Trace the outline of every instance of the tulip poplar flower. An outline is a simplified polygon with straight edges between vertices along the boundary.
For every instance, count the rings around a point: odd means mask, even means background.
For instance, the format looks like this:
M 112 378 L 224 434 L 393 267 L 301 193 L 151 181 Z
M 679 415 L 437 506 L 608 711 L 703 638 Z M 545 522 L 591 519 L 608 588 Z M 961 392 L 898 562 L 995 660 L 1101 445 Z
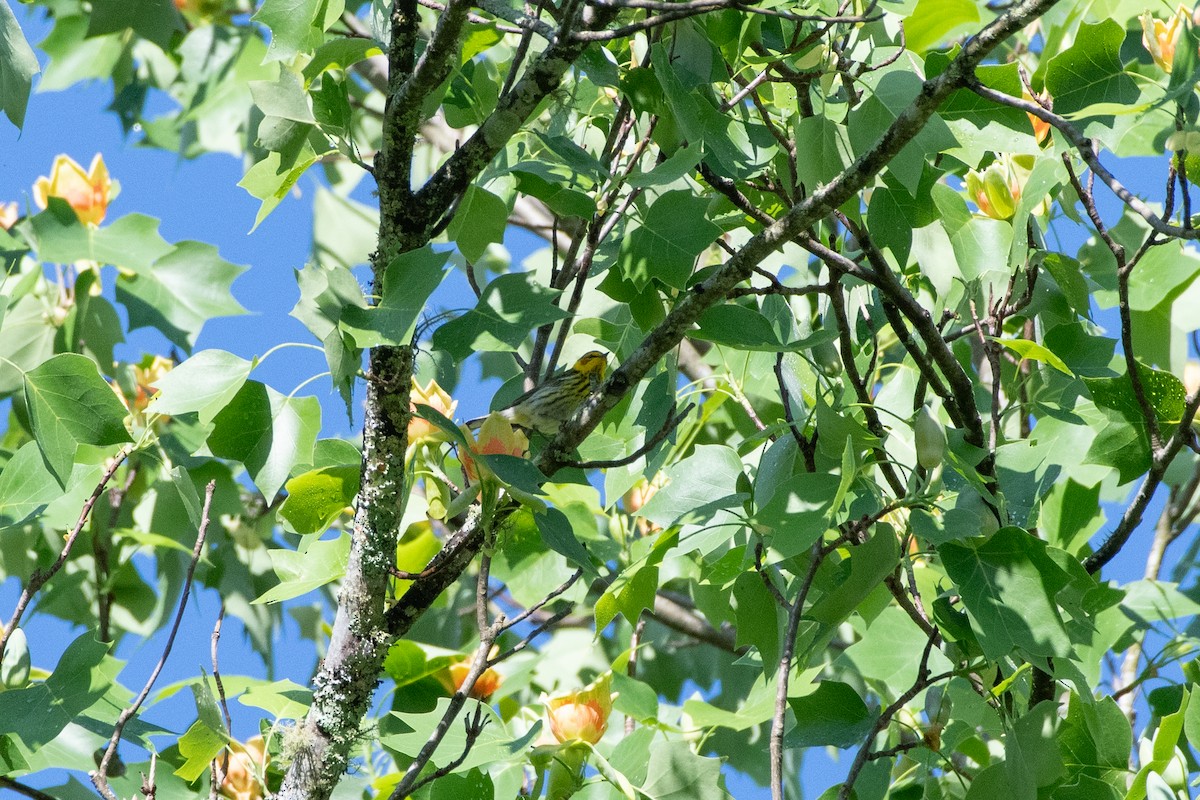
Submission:
M 68 202 L 82 223 L 95 226 L 104 220 L 109 202 L 115 197 L 115 184 L 110 178 L 102 156 L 99 152 L 93 159 L 87 172 L 75 161 L 64 153 L 56 157 L 49 177 L 39 177 L 33 186 L 34 200 L 40 209 L 48 208 L 49 197 L 58 197 Z

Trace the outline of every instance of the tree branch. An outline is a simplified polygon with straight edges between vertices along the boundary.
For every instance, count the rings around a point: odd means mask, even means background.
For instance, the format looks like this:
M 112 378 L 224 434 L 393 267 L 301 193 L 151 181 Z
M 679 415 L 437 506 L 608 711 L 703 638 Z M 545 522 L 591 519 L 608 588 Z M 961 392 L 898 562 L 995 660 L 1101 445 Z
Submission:
M 108 744 L 96 769 L 89 774 L 93 784 L 102 795 L 109 800 L 116 800 L 116 796 L 107 783 L 108 768 L 116 750 L 126 724 L 135 716 L 145 700 L 162 670 L 169 655 L 180 626 L 189 596 L 195 570 L 204 550 L 204 545 L 210 520 L 210 510 L 216 484 L 214 479 L 207 484 L 196 541 L 187 571 L 175 617 L 161 656 L 142 689 L 129 706 L 119 715 Z

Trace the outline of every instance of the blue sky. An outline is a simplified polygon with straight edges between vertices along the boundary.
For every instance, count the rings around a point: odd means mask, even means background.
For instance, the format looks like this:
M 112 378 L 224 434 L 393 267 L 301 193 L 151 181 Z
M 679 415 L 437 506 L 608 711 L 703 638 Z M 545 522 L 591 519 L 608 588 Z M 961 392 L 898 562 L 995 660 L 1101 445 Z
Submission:
M 250 314 L 209 323 L 195 349 L 218 348 L 249 358 L 285 341 L 311 342 L 310 333 L 288 314 L 298 295 L 292 272 L 306 264 L 311 242 L 311 196 L 316 178 L 309 175 L 299 185 L 300 197 L 290 197 L 251 235 L 258 202 L 235 185 L 242 177 L 242 162 L 226 155 L 211 155 L 189 162 L 162 151 L 140 148 L 124 138 L 116 118 L 104 110 L 111 99 L 111 89 L 102 83 L 32 96 L 23 132 L 0 120 L 0 200 L 31 204 L 30 187 L 61 152 L 86 165 L 97 151 L 103 153 L 111 174 L 121 182 L 121 194 L 110 209 L 109 219 L 135 211 L 162 218 L 161 233 L 169 242 L 191 239 L 215 243 L 226 260 L 251 267 L 234 285 L 234 294 Z M 191 677 L 209 666 L 209 633 L 220 603 L 212 592 L 195 592 L 184 617 L 184 627 L 158 686 Z M 269 360 L 255 377 L 285 392 L 327 368 L 320 352 L 291 347 Z M 286 617 L 285 629 L 277 641 L 275 677 L 307 684 L 313 661 L 312 651 L 303 646 L 294 624 Z M 221 654 L 223 672 L 262 674 L 262 664 L 250 650 L 236 617 L 226 619 Z M 53 620 L 35 615 L 27 621 L 38 627 L 32 642 L 35 664 L 52 667 L 62 649 L 78 633 Z M 116 654 L 129 663 L 120 680 L 128 687 L 140 687 L 162 649 L 162 635 L 143 642 L 126 640 Z M 812 750 L 806 776 L 807 796 L 814 797 L 844 773 L 845 762 L 835 767 L 823 753 Z M 305 389 L 323 400 L 327 435 L 352 435 L 340 406 L 325 380 Z M 192 718 L 193 710 L 188 692 L 154 708 L 147 717 L 174 729 L 173 720 Z M 138 332 L 118 355 L 134 361 L 143 353 L 166 350 L 154 333 Z M 234 733 L 244 739 L 256 730 L 258 712 L 233 703 Z M 0 610 L 6 618 L 20 590 L 16 580 L 0 584 Z M 459 392 L 477 407 L 461 406 L 460 414 L 471 416 L 484 408 L 489 391 Z M 49 29 L 41 20 L 22 14 L 28 36 L 35 45 Z M 766 797 L 745 781 L 731 775 L 731 788 L 737 798 Z M 520 261 L 534 243 L 523 233 L 509 241 L 515 261 Z M 1132 559 L 1106 574 L 1124 580 L 1137 577 L 1141 567 Z M 1154 197 L 1158 186 L 1140 186 L 1151 170 L 1133 170 L 1129 182 Z M 450 287 L 448 298 L 465 291 L 458 285 Z M 1160 181 L 1157 168 L 1152 175 L 1155 185 Z M 367 201 L 366 188 L 357 197 Z

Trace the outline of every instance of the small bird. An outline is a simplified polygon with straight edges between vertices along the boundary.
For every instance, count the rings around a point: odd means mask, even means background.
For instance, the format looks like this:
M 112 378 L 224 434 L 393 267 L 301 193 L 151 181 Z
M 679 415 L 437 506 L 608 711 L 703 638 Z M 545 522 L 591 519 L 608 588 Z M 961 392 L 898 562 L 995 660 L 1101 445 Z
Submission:
M 572 367 L 561 371 L 552 376 L 545 382 L 520 396 L 509 406 L 496 412 L 516 425 L 551 436 L 555 435 L 563 423 L 574 414 L 580 405 L 603 381 L 607 367 L 607 355 L 599 351 L 589 351 L 580 357 Z M 468 428 L 476 428 L 487 417 L 483 417 L 467 421 Z

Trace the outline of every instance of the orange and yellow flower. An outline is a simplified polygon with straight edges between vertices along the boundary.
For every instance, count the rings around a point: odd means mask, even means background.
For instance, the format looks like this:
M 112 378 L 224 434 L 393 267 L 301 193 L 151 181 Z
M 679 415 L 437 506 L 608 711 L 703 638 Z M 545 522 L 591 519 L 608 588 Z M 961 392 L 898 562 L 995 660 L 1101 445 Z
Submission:
M 607 722 L 612 710 L 611 673 L 606 673 L 590 685 L 579 691 L 551 698 L 546 703 L 549 728 L 556 740 L 561 743 L 580 741 L 595 744 L 602 738 L 607 728 Z
M 1050 123 L 1045 121 L 1031 113 L 1027 112 L 1026 113 L 1033 129 L 1036 141 L 1042 145 L 1050 136 L 1051 127 Z M 1048 91 L 1044 91 L 1037 94 L 1036 100 L 1039 104 L 1049 107 L 1050 95 Z M 1025 100 L 1035 100 L 1035 98 L 1027 92 L 1023 92 L 1023 96 Z
M 0 228 L 6 230 L 10 229 L 20 216 L 18 203 L 14 201 L 6 203 L 0 203 Z
M 104 220 L 109 201 L 115 196 L 114 183 L 110 178 L 102 156 L 99 152 L 93 159 L 87 172 L 72 158 L 62 153 L 56 157 L 49 177 L 39 177 L 33 187 L 34 199 L 40 209 L 47 209 L 50 197 L 58 197 L 69 203 L 83 224 L 97 225 Z
M 494 669 L 489 667 L 483 671 L 468 694 L 470 698 L 486 701 L 491 697 L 503 682 L 503 678 Z M 464 660 L 450 665 L 435 676 L 451 694 L 460 690 L 470 670 L 471 665 L 469 661 Z
M 448 418 L 452 419 L 457 403 L 433 378 L 422 389 L 414 377 L 411 388 L 411 403 L 414 410 L 416 402 L 427 405 Z M 444 441 L 446 436 L 435 424 L 415 415 L 409 420 L 408 431 L 408 440 L 410 445 L 421 442 Z
M 470 452 L 464 451 L 459 454 L 464 470 L 470 483 L 478 481 L 481 475 L 489 475 L 490 471 L 482 462 L 478 463 L 472 456 L 503 454 L 520 457 L 527 453 L 529 445 L 528 438 L 520 429 L 515 427 L 499 413 L 493 412 L 484 420 L 477 433 L 475 445 L 470 448 Z M 464 431 L 470 439 L 470 432 L 464 426 Z
M 1185 21 L 1190 15 L 1182 3 L 1171 18 L 1164 21 L 1155 17 L 1148 11 L 1141 15 L 1140 20 L 1143 32 L 1142 41 L 1153 60 L 1164 72 L 1171 73 L 1177 46 L 1185 28 Z
M 219 788 L 220 795 L 231 800 L 261 800 L 264 796 L 265 788 L 259 779 L 269 761 L 269 756 L 265 751 L 265 745 L 262 737 L 258 736 L 249 740 L 244 744 L 233 742 L 228 762 L 228 768 Z

